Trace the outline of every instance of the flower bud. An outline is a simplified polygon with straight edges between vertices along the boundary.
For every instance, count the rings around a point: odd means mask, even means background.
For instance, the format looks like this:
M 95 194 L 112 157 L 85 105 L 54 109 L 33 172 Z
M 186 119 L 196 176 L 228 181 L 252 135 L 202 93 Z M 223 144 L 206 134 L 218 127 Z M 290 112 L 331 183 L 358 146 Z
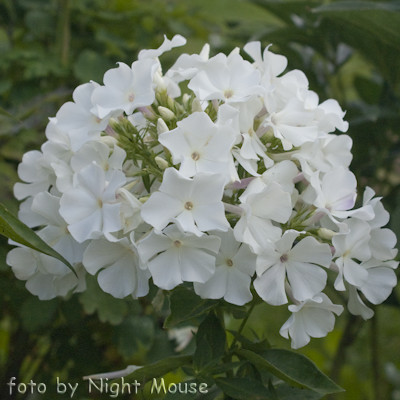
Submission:
M 159 135 L 165 132 L 169 131 L 168 127 L 165 122 L 162 118 L 159 118 L 157 122 L 157 131 L 158 135 Z
M 201 103 L 200 102 L 197 98 L 193 100 L 192 105 L 192 112 L 202 112 L 203 110 L 201 106 Z
M 164 159 L 160 157 L 156 156 L 158 157 L 155 157 L 155 160 L 158 166 L 161 170 L 164 170 L 169 167 L 169 166 L 168 162 Z
M 165 121 L 169 121 L 175 118 L 176 117 L 174 113 L 172 111 L 165 107 L 159 106 L 158 109 L 159 112 L 162 117 Z
M 187 107 L 188 102 L 190 98 L 190 96 L 186 93 L 184 93 L 182 97 L 182 103 L 185 108 Z
M 169 96 L 167 96 L 167 102 L 168 106 L 170 109 L 174 109 L 175 107 L 175 101 Z
M 318 235 L 321 239 L 330 240 L 334 237 L 337 233 L 329 229 L 323 228 L 319 228 L 317 232 Z
M 162 77 L 159 72 L 156 72 L 154 76 L 153 81 L 156 85 L 155 91 L 157 92 L 155 93 L 164 93 L 167 91 L 167 87 Z
M 114 137 L 108 136 L 102 136 L 99 141 L 105 144 L 111 148 L 113 148 L 115 144 L 119 143 L 118 142 Z

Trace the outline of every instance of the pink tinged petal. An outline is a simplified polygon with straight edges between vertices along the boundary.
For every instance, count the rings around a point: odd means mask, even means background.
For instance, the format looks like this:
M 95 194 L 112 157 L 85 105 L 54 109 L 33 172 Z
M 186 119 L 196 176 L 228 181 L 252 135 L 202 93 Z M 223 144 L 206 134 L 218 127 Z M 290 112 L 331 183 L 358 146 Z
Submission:
M 193 208 L 192 213 L 193 218 L 196 223 L 198 228 L 203 232 L 211 230 L 216 230 L 227 231 L 230 226 L 228 222 L 225 217 L 224 207 L 221 201 L 217 203 L 201 205 L 197 205 Z
M 142 206 L 141 211 L 141 215 L 144 221 L 148 223 L 154 227 L 158 230 L 162 230 L 171 220 L 184 210 L 182 202 L 174 198 L 167 194 L 159 192 L 154 192 L 150 197 L 146 203 Z
M 289 260 L 299 262 L 307 262 L 317 264 L 328 268 L 330 266 L 332 259 L 332 254 L 330 248 L 328 244 L 320 244 L 315 238 L 307 237 L 303 239 L 290 250 L 289 255 Z
M 228 269 L 222 266 L 216 268 L 215 272 L 208 281 L 204 283 L 194 282 L 194 287 L 195 291 L 201 298 L 206 299 L 218 299 L 222 298 L 225 294 L 227 289 L 228 275 Z
M 357 263 L 353 260 L 349 258 L 345 258 L 344 261 L 343 272 L 345 280 L 356 287 L 361 287 L 367 282 L 368 278 L 368 271 L 361 266 L 361 265 Z
M 182 283 L 181 271 L 179 253 L 175 248 L 172 248 L 159 255 L 152 260 L 148 263 L 148 267 L 150 271 L 154 281 L 155 285 L 162 289 L 167 290 L 171 290 L 175 287 Z
M 92 239 L 97 238 L 102 230 L 102 213 L 101 209 L 98 209 L 92 213 L 92 214 L 80 221 L 69 225 L 68 228 L 71 234 L 77 242 L 81 243 L 88 239 Z
M 289 281 L 295 298 L 300 301 L 304 301 L 313 297 L 325 288 L 327 280 L 327 273 L 321 268 L 309 263 L 292 261 L 288 261 L 286 264 L 286 269 Z
M 183 281 L 204 283 L 212 276 L 215 271 L 215 257 L 199 249 L 193 248 L 189 248 L 185 246 L 181 246 L 179 249 L 179 253 L 181 276 Z
M 224 298 L 227 302 L 240 306 L 245 304 L 252 300 L 253 297 L 250 290 L 251 278 L 250 276 L 233 267 L 229 267 L 228 275 L 227 288 Z
M 286 272 L 284 267 L 280 264 L 276 264 L 270 268 L 261 276 L 256 278 L 254 282 L 254 287 L 258 294 L 263 300 L 272 305 L 281 305 L 287 303 L 287 299 L 285 291 L 285 278 Z

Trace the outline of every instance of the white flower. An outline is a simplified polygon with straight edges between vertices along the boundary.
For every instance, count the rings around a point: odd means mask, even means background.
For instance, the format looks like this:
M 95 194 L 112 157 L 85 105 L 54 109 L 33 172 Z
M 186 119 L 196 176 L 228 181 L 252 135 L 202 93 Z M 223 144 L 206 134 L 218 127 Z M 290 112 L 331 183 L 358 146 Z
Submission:
M 213 123 L 207 114 L 203 112 L 195 112 L 185 119 L 177 123 L 178 127 L 172 131 L 166 132 L 159 136 L 159 142 L 169 149 L 173 157 L 174 164 L 182 163 L 179 170 L 184 176 L 191 177 L 200 172 L 215 174 L 217 173 L 226 176 L 226 182 L 230 181 L 229 159 L 232 158 L 230 150 L 235 140 L 235 134 L 229 127 L 217 126 Z
M 240 219 L 235 226 L 234 230 L 235 238 L 239 241 L 249 244 L 252 249 L 255 253 L 261 253 L 264 243 L 270 240 L 274 242 L 281 237 L 281 228 L 273 224 L 272 221 L 283 223 L 287 222 L 291 214 L 292 208 L 290 194 L 282 190 L 282 188 L 277 182 L 270 182 L 261 192 L 248 194 L 245 199 L 239 207 L 243 209 L 243 213 Z
M 119 110 L 124 111 L 128 115 L 132 114 L 136 108 L 152 104 L 155 98 L 155 93 L 153 89 L 153 76 L 158 66 L 157 62 L 148 58 L 133 62 L 131 69 L 128 65 L 119 62 L 119 68 L 108 70 L 104 76 L 104 86 L 99 87 L 94 90 L 92 96 L 92 102 L 96 105 L 99 118 L 103 118 L 111 112 Z
M 100 237 L 106 233 L 115 232 L 121 229 L 121 221 L 119 215 L 120 203 L 116 203 L 116 190 L 126 183 L 125 175 L 119 170 L 113 169 L 108 181 L 104 170 L 99 166 L 95 164 L 91 164 L 80 171 L 77 175 L 77 186 L 68 190 L 62 195 L 60 203 L 60 213 L 67 222 L 69 230 L 74 238 L 80 243 L 88 239 L 95 239 Z
M 205 66 L 190 82 L 188 86 L 196 95 L 201 101 L 208 100 L 221 100 L 228 103 L 245 101 L 252 95 L 263 93 L 264 89 L 259 85 L 260 81 L 260 72 L 253 68 L 249 62 L 244 60 L 238 53 L 226 59 L 225 63 L 218 59 L 210 59 Z
M 325 288 L 327 277 L 327 273 L 319 266 L 329 267 L 332 259 L 331 251 L 327 244 L 321 244 L 315 239 L 311 237 L 306 237 L 292 247 L 295 240 L 300 233 L 293 230 L 287 230 L 281 238 L 274 243 L 265 243 L 263 252 L 257 257 L 257 277 L 254 283 L 254 287 L 261 298 L 270 304 L 275 305 L 285 304 L 287 300 L 285 289 L 286 274 L 288 279 L 295 299 L 299 301 L 303 301 L 310 299 Z
M 175 222 L 179 224 L 184 231 L 193 233 L 198 236 L 202 236 L 202 232 L 215 229 L 225 231 L 230 227 L 224 215 L 224 207 L 222 201 L 221 202 L 225 180 L 222 175 L 213 175 L 198 173 L 191 179 L 184 176 L 174 168 L 167 168 L 164 173 L 163 182 L 158 191 L 153 193 L 148 200 L 142 207 L 142 216 L 143 220 L 151 225 L 159 231 L 166 227 L 168 223 Z
M 381 261 L 373 258 L 363 263 L 360 265 L 368 271 L 368 277 L 366 283 L 362 286 L 359 289 L 372 304 L 379 304 L 387 299 L 397 283 L 397 278 L 395 273 L 393 270 L 397 268 L 399 263 L 396 261 Z
M 281 140 L 284 150 L 291 150 L 293 146 L 297 147 L 300 146 L 306 142 L 311 142 L 316 140 L 318 136 L 318 131 L 317 126 L 311 124 L 314 119 L 314 112 L 305 109 L 303 103 L 296 98 L 292 98 L 281 111 L 273 113 L 264 121 L 264 126 L 271 126 L 275 136 Z
M 190 233 L 184 233 L 175 225 L 170 225 L 162 232 L 151 231 L 151 233 L 140 241 L 138 245 L 138 250 L 143 263 L 147 264 L 153 278 L 154 283 L 160 288 L 167 290 L 171 290 L 184 281 L 193 282 L 206 282 L 215 271 L 215 257 L 209 254 L 206 250 L 217 254 L 221 241 L 219 237 L 205 235 L 198 237 Z
M 73 151 L 79 150 L 83 144 L 90 140 L 99 140 L 101 131 L 105 130 L 111 115 L 105 115 L 101 118 L 97 115 L 96 110 L 92 110 L 94 105 L 91 100 L 92 92 L 99 86 L 96 82 L 91 82 L 79 86 L 74 90 L 73 95 L 74 102 L 68 102 L 63 105 L 57 113 L 56 117 L 57 121 L 57 127 L 63 131 L 67 132 L 71 142 L 71 147 Z M 115 117 L 121 112 L 118 112 L 113 116 Z
M 280 334 L 284 337 L 288 339 L 290 334 L 292 340 L 291 347 L 297 349 L 304 346 L 309 343 L 310 337 L 319 338 L 324 337 L 333 330 L 335 321 L 334 313 L 339 316 L 343 311 L 343 306 L 333 304 L 329 298 L 324 293 L 320 293 L 311 299 L 309 299 L 298 305 L 291 305 L 288 307 L 292 314 L 290 318 L 283 325 L 280 330 Z
M 83 265 L 90 274 L 94 275 L 100 270 L 98 277 L 99 286 L 106 292 L 117 298 L 123 298 L 130 295 L 135 299 L 146 295 L 149 290 L 148 279 L 150 278 L 150 274 L 148 270 L 142 270 L 139 265 L 136 246 L 131 235 L 131 240 L 125 237 L 111 242 L 103 238 L 91 242 L 85 252 L 83 259 Z
M 223 297 L 227 302 L 238 305 L 243 305 L 252 300 L 252 295 L 250 291 L 251 278 L 255 272 L 256 264 L 256 255 L 250 251 L 249 246 L 236 241 L 233 234 L 231 227 L 227 232 L 212 231 L 211 234 L 217 236 L 221 239 L 221 246 L 218 254 L 216 257 L 216 271 L 206 283 L 194 283 L 195 292 L 203 298 L 217 299 Z
M 368 245 L 370 238 L 369 234 L 371 229 L 368 223 L 362 220 L 355 218 L 351 218 L 345 221 L 349 231 L 347 234 L 340 234 L 333 236 L 332 243 L 335 248 L 335 252 L 334 257 L 338 257 L 335 262 L 339 269 L 338 277 L 336 278 L 335 285 L 336 290 L 345 290 L 343 279 L 344 279 L 352 285 L 359 287 L 361 287 L 367 282 L 368 276 L 367 270 L 354 260 L 365 261 L 369 260 L 371 257 L 371 252 Z

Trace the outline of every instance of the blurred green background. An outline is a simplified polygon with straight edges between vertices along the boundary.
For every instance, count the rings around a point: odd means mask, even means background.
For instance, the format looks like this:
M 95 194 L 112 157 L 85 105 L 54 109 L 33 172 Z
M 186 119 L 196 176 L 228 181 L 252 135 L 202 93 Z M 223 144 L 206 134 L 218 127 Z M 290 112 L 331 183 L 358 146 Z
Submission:
M 252 40 L 260 40 L 263 47 L 273 42 L 271 50 L 289 58 L 289 69 L 303 69 L 310 82 L 310 88 L 318 93 L 321 102 L 332 97 L 339 101 L 350 124 L 349 134 L 354 141 L 352 170 L 357 176 L 360 194 L 367 185 L 373 188 L 391 214 L 390 228 L 400 235 L 400 2 L 363 1 L 191 0 L 0 0 L 0 107 L 13 115 L 14 119 L 0 114 L 0 201 L 16 214 L 19 206 L 12 193 L 14 183 L 18 181 L 17 166 L 26 151 L 38 149 L 45 140 L 44 130 L 48 120 L 70 96 L 77 85 L 92 80 L 102 83 L 102 75 L 119 60 L 129 64 L 136 60 L 138 51 L 144 48 L 158 48 L 165 33 L 169 38 L 178 33 L 189 39 L 187 45 L 163 55 L 161 60 L 165 72 L 181 52 L 199 52 L 205 42 L 210 43 L 213 54 L 227 52 Z M 162 327 L 163 313 L 155 314 L 151 302 L 155 292 L 137 302 L 131 299 L 117 300 L 99 290 L 94 278 L 88 280 L 88 291 L 65 300 L 40 301 L 28 293 L 23 282 L 17 280 L 4 260 L 10 248 L 1 237 L 0 253 L 0 399 L 35 397 L 9 395 L 8 380 L 14 375 L 18 382 L 44 382 L 49 388 L 39 399 L 71 398 L 69 395 L 55 395 L 55 380 L 58 375 L 63 382 L 80 383 L 74 399 L 89 398 L 81 378 L 86 375 L 125 368 L 128 364 L 143 365 L 173 354 L 176 343 L 170 341 Z M 335 330 L 324 339 L 314 339 L 301 351 L 317 363 L 319 367 L 347 391 L 331 399 L 344 400 L 400 399 L 400 291 L 398 287 L 384 304 L 375 308 L 375 318 L 366 322 L 345 312 L 337 321 Z M 249 325 L 259 336 L 267 336 L 272 344 L 290 349 L 290 342 L 280 337 L 278 331 L 289 315 L 286 307 L 272 307 L 264 305 L 253 314 Z M 333 291 L 327 293 L 334 302 L 344 301 Z M 110 398 L 98 393 L 90 398 Z M 236 328 L 237 320 L 226 321 Z M 252 329 L 246 328 L 245 333 L 252 337 Z

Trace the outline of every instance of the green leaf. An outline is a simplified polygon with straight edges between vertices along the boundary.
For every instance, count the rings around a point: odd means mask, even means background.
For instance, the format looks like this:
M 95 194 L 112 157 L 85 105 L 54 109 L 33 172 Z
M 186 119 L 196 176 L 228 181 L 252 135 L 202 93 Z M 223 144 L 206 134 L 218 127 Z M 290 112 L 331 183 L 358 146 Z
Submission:
M 23 223 L 16 218 L 13 214 L 8 211 L 4 205 L 0 203 L 0 234 L 14 241 L 32 249 L 57 259 L 62 262 L 77 276 L 75 271 L 68 261 L 64 259 L 61 255 L 43 241 L 36 233 Z
M 184 287 L 177 286 L 170 294 L 170 315 L 166 319 L 164 323 L 164 328 L 169 328 L 181 322 L 188 320 L 204 313 L 217 305 L 217 301 L 202 299 L 192 291 Z
M 194 364 L 197 371 L 200 372 L 208 365 L 213 361 L 213 356 L 211 347 L 208 341 L 206 336 L 204 336 L 200 342 L 198 344 L 193 359 Z
M 313 362 L 303 355 L 284 349 L 271 349 L 258 354 L 248 350 L 243 349 L 239 349 L 234 352 L 241 357 L 246 359 L 259 368 L 264 368 L 277 377 L 295 387 L 310 389 L 321 394 L 329 394 L 345 391 L 337 385 L 316 366 Z
M 303 389 L 293 388 L 285 384 L 275 387 L 276 399 L 279 400 L 317 400 L 322 399 L 323 395 L 311 390 Z
M 186 356 L 178 356 L 165 358 L 153 364 L 140 368 L 136 370 L 131 374 L 127 375 L 125 378 L 126 381 L 131 380 L 136 380 L 140 382 L 144 381 L 148 381 L 154 378 L 162 377 L 164 375 L 180 367 L 190 363 L 192 360 L 192 356 Z
M 361 30 L 366 31 L 372 34 L 382 42 L 390 46 L 400 49 L 400 4 L 385 2 L 357 1 L 346 1 L 348 0 L 329 3 L 313 9 L 313 12 L 321 14 L 331 19 L 339 20 L 344 23 L 352 25 Z
M 220 359 L 224 352 L 226 341 L 226 333 L 219 320 L 212 311 L 203 321 L 200 325 L 198 331 L 196 335 L 196 342 L 198 349 L 201 345 L 201 343 L 205 337 L 211 349 L 212 355 L 212 360 Z
M 149 316 L 130 316 L 123 321 L 120 325 L 116 327 L 114 331 L 119 352 L 121 354 L 126 358 L 133 358 L 142 346 L 148 351 L 152 346 L 154 339 L 154 324 L 152 318 Z
M 217 365 L 207 368 L 207 372 L 212 375 L 218 375 L 242 366 L 248 362 L 246 361 L 241 361 L 237 362 L 231 362 Z
M 254 400 L 271 399 L 270 393 L 267 389 L 261 382 L 247 378 L 239 378 L 216 378 L 215 381 L 218 387 L 226 394 L 234 399 L 243 400 Z
M 92 314 L 97 311 L 100 322 L 108 322 L 113 325 L 121 324 L 128 310 L 125 300 L 115 298 L 109 294 L 104 292 L 98 285 L 96 277 L 89 275 L 86 276 L 87 286 L 87 290 L 80 294 L 79 301 L 83 306 L 85 313 Z

